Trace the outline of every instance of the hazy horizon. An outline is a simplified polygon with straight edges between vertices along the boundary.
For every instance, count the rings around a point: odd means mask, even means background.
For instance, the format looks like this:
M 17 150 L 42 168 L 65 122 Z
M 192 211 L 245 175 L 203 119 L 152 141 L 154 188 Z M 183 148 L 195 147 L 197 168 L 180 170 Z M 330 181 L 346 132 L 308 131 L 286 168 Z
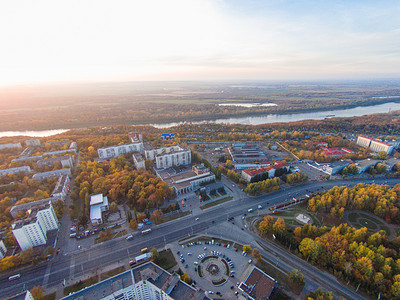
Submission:
M 68 1 L 62 2 L 46 0 L 34 1 L 5 1 L 0 4 L 0 37 L 3 42 L 0 51 L 0 86 L 70 82 L 135 81 L 274 80 L 318 80 L 400 78 L 400 3 L 389 1 L 337 1 L 328 3 L 310 0 L 298 1 L 274 1 L 180 0 L 162 1 L 158 0 L 142 1 Z

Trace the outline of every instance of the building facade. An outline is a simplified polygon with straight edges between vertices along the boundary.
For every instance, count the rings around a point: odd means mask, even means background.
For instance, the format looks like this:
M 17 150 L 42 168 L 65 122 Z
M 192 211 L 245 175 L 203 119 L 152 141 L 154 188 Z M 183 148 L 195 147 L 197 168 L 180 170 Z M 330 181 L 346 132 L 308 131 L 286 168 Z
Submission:
M 29 139 L 24 141 L 25 145 L 30 146 L 40 146 L 40 140 L 38 139 Z
M 3 149 L 21 148 L 22 148 L 22 147 L 21 143 L 7 143 L 3 144 L 0 144 L 0 150 Z
M 48 178 L 57 177 L 64 175 L 71 175 L 71 173 L 70 168 L 64 168 L 66 169 L 61 169 L 47 172 L 37 173 L 32 176 L 32 178 L 36 180 L 40 180 Z
M 155 160 L 157 169 L 166 169 L 170 167 L 175 166 L 186 165 L 191 163 L 191 151 L 185 147 L 177 145 L 173 145 L 173 146 L 158 148 L 157 149 L 145 150 L 145 155 L 146 159 L 151 160 Z
M 0 259 L 4 258 L 6 255 L 7 251 L 6 247 L 4 243 L 1 239 L 0 237 Z
M 132 155 L 134 164 L 136 169 L 139 170 L 140 168 L 144 168 L 145 170 L 145 161 L 142 156 L 142 155 L 138 153 L 135 153 Z
M 44 205 L 30 209 L 29 211 L 29 217 L 21 220 L 15 221 L 12 225 L 12 232 L 22 251 L 35 246 L 46 244 L 47 240 L 46 234 L 49 230 L 53 230 L 58 228 L 58 220 L 52 205 L 49 203 Z
M 103 196 L 103 194 L 99 194 L 91 196 L 90 203 L 90 219 L 93 226 L 97 226 L 103 223 L 102 214 L 102 212 L 108 211 L 109 207 L 108 204 L 108 200 L 107 196 Z
M 390 143 L 384 142 L 380 140 L 375 139 L 360 135 L 357 140 L 357 144 L 361 146 L 366 148 L 370 148 L 371 151 L 375 152 L 379 152 L 383 151 L 389 154 L 392 154 L 393 150 L 398 146 L 398 142 Z
M 0 176 L 3 176 L 9 174 L 25 173 L 29 173 L 31 172 L 31 168 L 28 166 L 23 166 L 19 167 L 7 169 L 0 170 Z
M 98 149 L 98 155 L 100 160 L 105 159 L 110 159 L 114 157 L 120 156 L 126 153 L 134 152 L 138 152 L 142 153 L 143 151 L 143 143 L 141 142 L 136 142 L 138 143 L 133 143 L 113 146 L 101 148 Z

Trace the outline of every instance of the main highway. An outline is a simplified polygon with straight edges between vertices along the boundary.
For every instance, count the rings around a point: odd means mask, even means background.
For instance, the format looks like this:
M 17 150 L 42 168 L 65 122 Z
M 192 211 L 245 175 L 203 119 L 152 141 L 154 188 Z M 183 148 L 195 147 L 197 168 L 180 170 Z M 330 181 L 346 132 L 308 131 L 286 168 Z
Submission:
M 85 275 L 89 275 L 105 266 L 118 263 L 125 263 L 131 258 L 139 255 L 142 248 L 162 248 L 171 243 L 194 234 L 200 234 L 222 222 L 226 222 L 228 217 L 235 217 L 245 215 L 250 207 L 254 209 L 253 215 L 258 213 L 257 206 L 261 204 L 266 209 L 286 202 L 295 197 L 302 197 L 308 194 L 318 192 L 329 189 L 335 186 L 346 186 L 351 187 L 359 183 L 372 183 L 372 179 L 333 180 L 310 182 L 290 187 L 268 194 L 256 197 L 249 197 L 239 190 L 236 186 L 232 188 L 232 183 L 223 178 L 223 182 L 229 185 L 234 196 L 233 200 L 214 206 L 198 214 L 191 215 L 159 225 L 153 225 L 151 234 L 143 235 L 136 235 L 133 240 L 127 241 L 124 237 L 68 252 L 63 252 L 47 263 L 20 271 L 21 278 L 10 283 L 8 279 L 9 274 L 2 274 L 0 280 L 0 298 L 14 295 L 24 290 L 40 285 L 47 289 L 61 284 L 65 279 L 66 285 L 73 282 L 75 278 Z M 332 276 L 312 266 L 303 260 L 254 235 L 254 239 L 263 247 L 270 259 L 284 264 L 288 264 L 302 271 L 306 278 L 311 278 L 326 289 L 350 299 L 363 299 L 347 287 L 332 279 Z M 381 178 L 374 181 L 378 184 L 386 183 L 392 186 L 400 182 L 399 178 Z M 198 217 L 198 221 L 194 220 Z

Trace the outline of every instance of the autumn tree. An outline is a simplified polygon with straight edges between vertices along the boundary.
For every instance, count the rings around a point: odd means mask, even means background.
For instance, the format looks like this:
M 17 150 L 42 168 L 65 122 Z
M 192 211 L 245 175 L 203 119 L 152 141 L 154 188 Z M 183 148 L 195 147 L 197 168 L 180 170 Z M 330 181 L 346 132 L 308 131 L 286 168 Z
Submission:
M 251 252 L 251 246 L 249 245 L 243 245 L 243 251 L 248 254 L 252 253 Z
M 304 286 L 305 284 L 304 275 L 300 273 L 297 269 L 293 269 L 289 274 L 289 278 L 291 282 L 300 286 Z
M 275 234 L 276 233 L 283 233 L 286 229 L 285 221 L 281 218 L 278 218 L 273 225 L 272 228 Z
M 43 287 L 39 286 L 36 286 L 32 288 L 30 292 L 32 296 L 35 300 L 39 300 L 43 299 L 44 295 L 44 291 L 45 291 Z
M 153 223 L 158 224 L 161 222 L 161 218 L 163 214 L 160 209 L 158 209 L 154 211 L 150 218 Z
M 262 234 L 266 234 L 272 232 L 273 218 L 272 216 L 265 216 L 263 220 L 259 223 L 259 229 Z
M 129 227 L 132 229 L 136 229 L 138 228 L 138 224 L 136 220 L 137 219 L 131 219 L 129 223 Z
M 252 253 L 253 258 L 259 260 L 261 259 L 261 255 L 259 250 L 257 248 L 253 248 Z

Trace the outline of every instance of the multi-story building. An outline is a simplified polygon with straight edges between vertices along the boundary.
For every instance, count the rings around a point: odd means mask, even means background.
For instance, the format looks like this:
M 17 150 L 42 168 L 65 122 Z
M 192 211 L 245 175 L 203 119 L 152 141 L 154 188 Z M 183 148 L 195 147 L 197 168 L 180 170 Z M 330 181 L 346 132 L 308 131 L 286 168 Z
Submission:
M 151 262 L 148 262 L 110 278 L 63 298 L 63 300 L 88 299 L 115 300 L 140 300 L 155 299 L 160 300 L 189 299 L 198 300 L 202 299 L 206 300 L 210 300 L 202 290 L 198 290 L 182 281 L 176 273 L 171 274 Z
M 44 205 L 30 209 L 28 217 L 24 219 L 16 221 L 12 224 L 12 232 L 22 251 L 32 247 L 42 245 L 47 242 L 47 237 L 46 235 L 49 230 L 53 230 L 58 228 L 58 220 L 51 204 L 49 203 Z
M 72 152 L 76 153 L 76 149 L 72 148 L 70 149 L 64 150 L 52 151 L 43 153 L 42 157 L 48 156 L 52 156 L 56 155 L 67 154 Z
M 149 150 L 145 150 L 145 155 L 146 159 L 151 160 L 155 160 L 157 169 L 166 169 L 170 167 L 175 166 L 186 165 L 191 163 L 191 151 L 185 147 L 177 145 L 170 146 L 154 149 Z
M 35 138 L 36 139 L 29 139 L 24 141 L 25 145 L 30 146 L 40 146 L 41 142 L 40 144 L 40 140 Z
M 137 170 L 139 170 L 141 168 L 145 168 L 145 161 L 142 156 L 142 155 L 138 153 L 135 153 L 132 155 L 134 164 Z
M 241 282 L 238 288 L 248 297 L 245 298 L 254 300 L 263 299 L 269 299 L 272 292 L 277 283 L 277 281 L 273 278 L 256 267 L 249 266 L 245 272 L 242 277 L 247 278 L 242 282 Z
M 3 241 L 0 235 L 0 259 L 4 258 L 6 256 L 7 250 Z
M 281 169 L 285 170 L 284 171 L 284 172 L 288 172 L 290 168 L 291 167 L 287 164 L 282 162 L 275 162 L 275 163 L 268 166 L 256 169 L 248 169 L 242 170 L 242 176 L 248 183 L 252 182 L 255 178 L 260 177 L 262 178 L 263 173 L 264 174 L 268 174 L 268 176 L 265 176 L 265 179 L 269 178 L 273 178 L 275 175 L 276 170 Z
M 64 175 L 60 176 L 56 185 L 53 191 L 52 192 L 51 197 L 57 198 L 58 199 L 65 200 L 66 196 L 69 191 L 70 183 L 70 177 L 67 175 Z
M 103 196 L 103 194 L 99 194 L 91 196 L 90 203 L 90 219 L 93 226 L 98 226 L 98 225 L 103 223 L 102 215 L 102 211 L 103 213 L 109 209 L 108 204 L 108 200 L 107 196 Z
M 384 142 L 380 140 L 375 139 L 360 135 L 357 140 L 357 144 L 361 146 L 366 148 L 370 148 L 371 151 L 375 152 L 379 152 L 383 151 L 389 154 L 391 154 L 395 148 L 396 147 L 398 147 L 399 142 Z
M 58 177 L 64 175 L 71 175 L 71 173 L 70 168 L 64 168 L 66 169 L 61 169 L 47 172 L 37 173 L 32 176 L 33 179 L 37 180 L 41 180 L 47 178 Z
M 46 166 L 52 166 L 56 163 L 59 162 L 63 168 L 69 167 L 67 168 L 73 168 L 75 159 L 74 156 L 70 155 L 67 156 L 57 157 L 42 159 L 38 161 L 37 162 L 38 167 L 41 168 L 45 167 Z
M 143 151 L 143 144 L 142 142 L 138 142 L 136 143 L 132 143 L 128 144 L 111 146 L 98 149 L 98 155 L 100 160 L 113 158 L 114 157 L 120 156 L 126 153 L 134 152 L 138 152 L 142 153 Z
M 22 148 L 22 147 L 21 143 L 7 143 L 3 144 L 0 144 L 0 150 L 3 149 L 21 148 Z
M 0 170 L 0 176 L 3 176 L 9 174 L 25 173 L 29 173 L 31 172 L 31 168 L 28 166 L 23 166 L 19 167 L 7 169 Z
M 379 160 L 369 159 L 364 159 L 366 160 L 361 160 L 356 162 L 356 163 L 359 173 L 367 172 L 369 169 L 370 168 L 377 165 L 380 161 Z
M 53 197 L 52 198 L 48 198 L 35 201 L 17 205 L 13 206 L 10 210 L 10 213 L 14 219 L 17 218 L 20 212 L 24 212 L 34 207 L 49 203 L 55 204 L 59 198 Z

